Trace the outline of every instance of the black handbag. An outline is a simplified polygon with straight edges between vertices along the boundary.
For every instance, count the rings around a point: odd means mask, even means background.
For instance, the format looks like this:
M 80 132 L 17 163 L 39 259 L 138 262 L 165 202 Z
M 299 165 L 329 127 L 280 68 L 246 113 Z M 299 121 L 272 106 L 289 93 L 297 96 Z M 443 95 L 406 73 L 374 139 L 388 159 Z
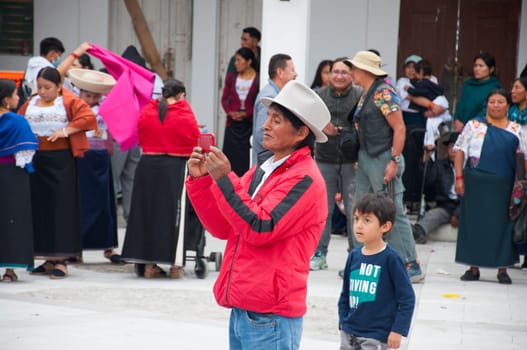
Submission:
M 359 137 L 354 123 L 352 122 L 350 127 L 343 127 L 340 132 L 340 149 L 343 160 L 348 161 L 354 162 L 358 161 L 358 154 L 360 146 L 359 141 Z
M 513 226 L 513 243 L 519 245 L 526 243 L 527 243 L 527 206 L 525 206 L 516 219 Z

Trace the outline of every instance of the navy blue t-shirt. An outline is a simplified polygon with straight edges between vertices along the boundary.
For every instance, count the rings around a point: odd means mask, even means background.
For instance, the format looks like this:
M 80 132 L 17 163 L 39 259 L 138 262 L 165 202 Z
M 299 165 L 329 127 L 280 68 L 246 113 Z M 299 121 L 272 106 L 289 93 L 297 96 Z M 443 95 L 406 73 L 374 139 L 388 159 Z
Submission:
M 410 328 L 415 302 L 415 294 L 406 269 L 399 255 L 394 249 L 387 245 L 385 249 L 375 255 L 363 255 L 360 248 L 353 249 L 349 254 L 344 271 L 343 286 L 338 305 L 339 313 L 339 323 L 343 331 L 354 336 L 360 337 L 373 338 L 385 343 L 391 330 L 407 337 Z

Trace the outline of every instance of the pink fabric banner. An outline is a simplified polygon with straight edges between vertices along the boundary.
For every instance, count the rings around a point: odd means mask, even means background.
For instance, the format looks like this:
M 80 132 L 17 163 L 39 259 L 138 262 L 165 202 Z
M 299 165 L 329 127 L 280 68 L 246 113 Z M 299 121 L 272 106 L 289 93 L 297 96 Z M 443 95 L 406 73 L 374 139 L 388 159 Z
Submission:
M 153 90 L 155 75 L 148 70 L 108 50 L 94 44 L 90 44 L 92 48 L 88 50 L 88 53 L 99 59 L 103 63 L 109 74 L 113 76 L 117 82 L 100 106 L 99 113 L 105 122 L 111 134 L 120 147 L 122 151 L 128 150 L 138 144 L 138 137 L 137 124 L 142 108 L 150 101 Z

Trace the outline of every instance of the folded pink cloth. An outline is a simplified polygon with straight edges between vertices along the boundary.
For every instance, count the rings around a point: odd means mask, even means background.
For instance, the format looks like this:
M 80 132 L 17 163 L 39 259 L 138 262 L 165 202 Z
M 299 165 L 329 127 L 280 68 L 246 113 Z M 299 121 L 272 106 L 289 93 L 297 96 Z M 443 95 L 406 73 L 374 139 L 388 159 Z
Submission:
M 117 82 L 100 106 L 99 112 L 107 126 L 112 136 L 123 151 L 132 148 L 138 144 L 138 136 L 137 125 L 140 113 L 142 109 L 151 99 L 154 83 L 155 75 L 150 71 L 108 50 L 91 43 L 91 48 L 88 53 L 99 59 L 103 63 L 109 74 L 113 76 Z

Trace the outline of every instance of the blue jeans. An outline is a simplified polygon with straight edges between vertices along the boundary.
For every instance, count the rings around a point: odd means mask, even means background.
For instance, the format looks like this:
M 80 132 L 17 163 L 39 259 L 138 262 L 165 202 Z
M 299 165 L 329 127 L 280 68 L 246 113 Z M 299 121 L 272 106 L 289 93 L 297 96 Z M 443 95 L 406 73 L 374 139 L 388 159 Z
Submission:
M 261 314 L 236 308 L 232 308 L 229 327 L 229 350 L 292 350 L 299 349 L 302 334 L 303 322 L 303 317 L 292 318 L 284 317 L 273 314 Z

